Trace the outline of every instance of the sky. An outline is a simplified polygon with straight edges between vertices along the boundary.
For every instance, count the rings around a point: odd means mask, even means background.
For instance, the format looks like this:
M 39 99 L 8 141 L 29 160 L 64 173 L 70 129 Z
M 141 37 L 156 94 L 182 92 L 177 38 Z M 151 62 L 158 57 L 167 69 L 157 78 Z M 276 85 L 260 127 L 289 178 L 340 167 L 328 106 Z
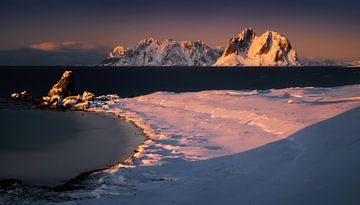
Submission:
M 108 52 L 117 45 L 132 46 L 145 37 L 153 37 L 161 41 L 168 37 L 177 40 L 203 40 L 210 46 L 226 46 L 229 39 L 245 28 L 252 27 L 258 35 L 268 30 L 274 30 L 286 36 L 291 42 L 301 59 L 321 59 L 325 58 L 342 61 L 351 61 L 360 58 L 360 0 L 304 0 L 300 1 L 288 0 L 165 0 L 63 0 L 59 1 L 43 0 L 0 0 L 0 65 L 47 65 L 70 64 L 93 64 L 98 63 L 105 58 Z

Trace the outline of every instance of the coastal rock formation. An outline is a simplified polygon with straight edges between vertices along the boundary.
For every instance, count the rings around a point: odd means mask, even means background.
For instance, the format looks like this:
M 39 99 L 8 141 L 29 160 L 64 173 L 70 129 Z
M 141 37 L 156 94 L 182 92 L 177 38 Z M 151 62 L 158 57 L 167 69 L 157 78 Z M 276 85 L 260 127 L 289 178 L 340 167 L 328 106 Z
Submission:
M 213 66 L 300 66 L 301 64 L 297 56 L 296 51 L 292 47 L 290 42 L 287 38 L 276 32 L 272 31 L 267 31 L 260 36 L 256 36 L 254 31 L 250 27 L 241 32 L 236 36 L 230 39 L 229 43 L 225 50 L 223 54 L 217 61 Z
M 52 97 L 57 95 L 62 97 L 65 98 L 65 97 L 73 95 L 74 91 L 73 72 L 71 71 L 65 71 L 62 76 L 60 80 L 51 88 L 48 94 L 49 97 Z
M 88 91 L 84 91 L 81 95 L 74 95 L 74 75 L 72 71 L 65 71 L 62 76 L 60 80 L 50 89 L 47 96 L 42 97 L 42 102 L 40 103 L 41 107 L 46 107 L 52 109 L 84 109 L 89 108 L 90 104 L 89 101 L 92 101 L 94 99 L 95 95 Z
M 18 93 L 12 93 L 9 98 L 10 100 L 17 101 L 31 101 L 32 99 L 32 98 L 28 93 L 27 91 L 22 91 Z
M 69 108 L 75 106 L 79 101 L 80 103 L 81 99 L 80 95 L 76 95 L 78 96 L 69 96 L 62 100 L 62 106 L 66 107 L 64 108 Z
M 82 95 L 82 98 L 80 98 L 84 101 L 93 101 L 95 97 L 95 95 L 88 91 L 84 91 Z
M 160 42 L 152 38 L 147 38 L 142 40 L 133 47 L 127 49 L 122 46 L 117 46 L 113 51 L 109 53 L 108 58 L 103 61 L 101 65 L 110 66 L 212 66 L 221 55 L 224 49 L 220 48 L 213 49 L 200 40 L 198 41 L 183 41 L 179 42 L 171 39 L 167 39 L 162 42 Z
M 29 101 L 33 103 L 35 108 L 51 109 L 55 110 L 78 109 L 86 109 L 90 107 L 90 101 L 93 101 L 95 99 L 95 95 L 89 91 L 85 91 L 80 95 L 74 95 L 74 75 L 72 71 L 65 71 L 62 75 L 61 79 L 49 90 L 48 95 L 40 98 L 33 98 L 25 91 L 18 93 L 14 93 L 10 95 L 10 100 L 23 101 Z

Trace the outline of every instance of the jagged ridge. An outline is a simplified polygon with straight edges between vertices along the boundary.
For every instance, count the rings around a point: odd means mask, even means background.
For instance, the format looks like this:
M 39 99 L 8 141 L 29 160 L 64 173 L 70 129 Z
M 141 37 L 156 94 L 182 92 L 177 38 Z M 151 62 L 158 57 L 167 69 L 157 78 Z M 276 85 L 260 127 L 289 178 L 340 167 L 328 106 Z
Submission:
M 162 43 L 152 38 L 146 38 L 138 43 L 132 48 L 125 48 L 122 46 L 117 46 L 113 51 L 109 53 L 108 58 L 103 61 L 101 65 L 112 66 L 299 66 L 301 65 L 296 52 L 287 38 L 276 32 L 272 31 L 267 31 L 260 36 L 256 36 L 254 29 L 248 28 L 240 32 L 236 37 L 231 38 L 226 49 L 218 48 L 214 49 L 205 44 L 203 41 L 183 41 L 179 42 L 171 39 L 166 39 Z
M 292 47 L 290 42 L 287 38 L 276 32 L 272 31 L 267 31 L 260 36 L 256 36 L 252 28 L 247 28 L 235 37 L 231 38 L 223 54 L 217 61 L 215 66 L 297 66 L 301 65 L 298 59 L 296 52 Z
M 171 39 L 167 39 L 161 43 L 153 38 L 146 38 L 138 43 L 132 48 L 125 49 L 124 47 L 120 46 L 116 47 L 109 55 L 107 59 L 101 63 L 105 65 L 118 66 L 209 66 L 215 63 L 222 53 L 222 49 L 213 49 L 205 44 L 203 41 L 184 41 L 178 42 Z

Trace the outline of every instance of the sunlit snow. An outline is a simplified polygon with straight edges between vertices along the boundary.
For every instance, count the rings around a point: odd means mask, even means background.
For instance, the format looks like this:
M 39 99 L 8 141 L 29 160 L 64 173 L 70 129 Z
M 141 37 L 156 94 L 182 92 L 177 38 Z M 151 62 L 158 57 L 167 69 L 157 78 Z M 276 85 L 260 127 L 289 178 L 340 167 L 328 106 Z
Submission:
M 360 85 L 333 88 L 292 88 L 277 90 L 255 91 L 208 91 L 189 93 L 178 93 L 160 92 L 135 98 L 117 99 L 112 96 L 111 101 L 96 101 L 91 109 L 98 112 L 111 112 L 135 123 L 148 136 L 148 140 L 138 148 L 132 159 L 100 174 L 92 183 L 101 185 L 85 195 L 100 197 L 83 201 L 90 204 L 117 204 L 121 202 L 132 204 L 147 202 L 161 204 L 218 204 L 225 201 L 229 204 L 240 203 L 242 199 L 244 203 L 261 204 L 265 202 L 286 202 L 286 198 L 274 194 L 278 188 L 286 196 L 297 196 L 295 187 L 286 187 L 291 183 L 303 187 L 301 192 L 305 197 L 309 187 L 323 191 L 319 195 L 342 185 L 341 181 L 354 180 L 351 175 L 344 174 L 342 179 L 331 181 L 331 188 L 319 181 L 321 176 L 331 180 L 332 173 L 324 173 L 329 162 L 340 163 L 342 167 L 332 169 L 335 173 L 350 169 L 358 170 L 359 166 L 345 167 L 356 162 L 351 152 L 347 152 L 342 142 L 356 141 L 357 136 L 355 131 L 359 126 L 358 120 L 346 121 L 359 115 L 358 108 L 343 117 L 337 117 L 328 122 L 317 124 L 347 111 L 360 105 Z M 335 128 L 337 124 L 350 131 Z M 311 168 L 312 160 L 316 160 L 316 166 Z M 339 157 L 346 157 L 343 162 L 339 162 Z M 301 177 L 313 177 L 313 181 Z M 109 195 L 122 195 L 118 197 L 109 197 Z M 281 186 L 276 189 L 276 182 Z M 308 176 L 305 170 L 310 170 Z

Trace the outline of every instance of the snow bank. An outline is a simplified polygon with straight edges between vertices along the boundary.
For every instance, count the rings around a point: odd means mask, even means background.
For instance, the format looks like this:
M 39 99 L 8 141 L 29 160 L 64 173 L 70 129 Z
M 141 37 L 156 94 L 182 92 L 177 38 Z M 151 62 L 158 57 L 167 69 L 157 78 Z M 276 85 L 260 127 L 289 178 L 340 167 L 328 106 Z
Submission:
M 357 109 L 328 121 L 322 122 L 360 105 L 359 85 L 334 88 L 295 88 L 261 91 L 208 91 L 178 94 L 165 92 L 158 92 L 150 95 L 127 99 L 114 99 L 105 102 L 97 100 L 92 106 L 93 111 L 114 113 L 131 121 L 141 128 L 149 138 L 133 157 L 133 163 L 120 165 L 102 173 L 90 183 L 101 185 L 86 196 L 97 196 L 101 198 L 84 201 L 88 204 L 118 204 L 123 201 L 132 204 L 142 203 L 173 204 L 231 204 L 243 202 L 245 204 L 279 204 L 296 203 L 301 204 L 320 201 L 328 193 L 330 199 L 338 195 L 330 196 L 332 191 L 341 190 L 343 194 L 351 197 L 354 191 L 346 186 L 346 182 L 357 181 L 359 177 L 352 177 L 351 170 L 359 171 L 360 166 L 356 157 L 359 139 L 358 135 L 360 110 Z M 73 193 L 72 197 L 80 197 L 82 193 Z M 117 197 L 109 197 L 105 195 L 122 195 Z

